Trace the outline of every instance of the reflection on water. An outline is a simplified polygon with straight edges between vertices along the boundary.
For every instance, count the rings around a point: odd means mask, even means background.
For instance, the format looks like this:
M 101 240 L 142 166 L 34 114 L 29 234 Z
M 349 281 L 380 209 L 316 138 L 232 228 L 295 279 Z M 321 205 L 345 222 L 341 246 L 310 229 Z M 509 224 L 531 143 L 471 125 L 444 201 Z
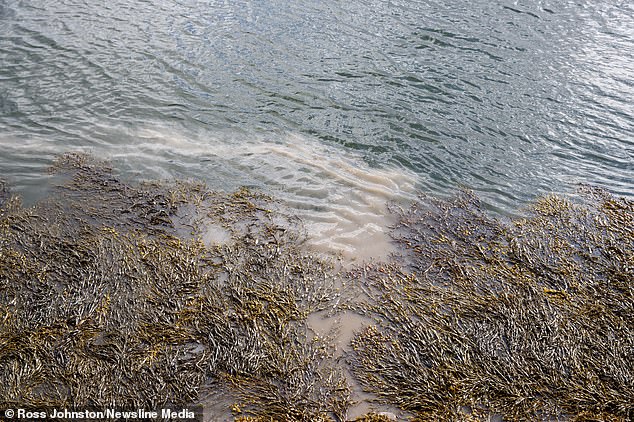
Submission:
M 380 2 L 365 0 L 336 3 L 307 0 L 295 5 L 268 1 L 201 2 L 192 0 L 173 2 L 119 0 L 100 5 L 77 1 L 28 0 L 3 2 L 0 12 L 0 127 L 13 141 L 0 140 L 2 148 L 37 138 L 61 153 L 71 148 L 98 149 L 107 145 L 124 155 L 129 145 L 140 154 L 139 160 L 167 178 L 180 165 L 188 177 L 203 174 L 205 179 L 233 177 L 224 167 L 179 160 L 178 147 L 162 148 L 152 140 L 130 135 L 156 126 L 175 125 L 184 139 L 192 133 L 206 155 L 211 150 L 242 148 L 241 140 L 273 133 L 297 133 L 336 149 L 336 154 L 357 151 L 369 162 L 388 168 L 410 168 L 425 192 L 446 195 L 461 183 L 476 190 L 490 206 L 506 212 L 544 192 L 564 191 L 577 182 L 596 183 L 622 195 L 632 196 L 634 114 L 632 108 L 634 65 L 634 10 L 629 3 L 604 1 L 536 2 L 503 0 L 409 1 Z M 16 178 L 33 178 L 37 171 L 21 169 Z M 0 163 L 2 172 L 14 170 L 11 164 Z M 33 152 L 33 161 L 42 158 L 39 150 Z

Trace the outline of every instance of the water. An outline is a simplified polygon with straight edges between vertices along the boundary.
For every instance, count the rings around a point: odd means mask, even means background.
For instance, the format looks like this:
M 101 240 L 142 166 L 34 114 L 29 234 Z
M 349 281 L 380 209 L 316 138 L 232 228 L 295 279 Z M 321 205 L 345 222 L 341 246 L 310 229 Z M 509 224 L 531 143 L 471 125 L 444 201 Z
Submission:
M 0 0 L 0 173 L 29 201 L 46 194 L 46 168 L 56 153 L 80 149 L 110 158 L 126 178 L 199 178 L 222 190 L 248 184 L 279 196 L 305 218 L 316 246 L 325 243 L 350 255 L 368 256 L 385 249 L 385 199 L 408 200 L 418 191 L 445 196 L 461 185 L 477 190 L 491 209 L 507 214 L 542 192 L 569 192 L 579 181 L 600 185 L 619 195 L 634 196 L 634 6 L 629 1 L 438 1 L 351 1 L 347 2 L 207 1 L 183 0 L 170 2 L 117 0 L 101 4 L 76 0 Z M 375 250 L 361 251 L 366 244 L 380 245 Z
M 128 180 L 186 178 L 204 179 L 212 188 L 229 190 L 245 185 L 273 194 L 303 217 L 311 246 L 320 251 L 338 251 L 351 261 L 383 256 L 390 251 L 385 201 L 407 202 L 419 192 L 446 196 L 462 185 L 476 190 L 492 211 L 511 214 L 533 197 L 548 192 L 570 192 L 578 182 L 599 185 L 618 195 L 634 197 L 634 6 L 631 1 L 606 0 L 548 1 L 542 0 L 316 1 L 160 1 L 0 0 L 0 176 L 30 203 L 47 194 L 47 168 L 58 153 L 81 150 L 112 160 L 119 174 Z M 312 318 L 309 324 L 322 333 L 341 323 L 337 346 L 345 350 L 352 333 L 366 322 L 345 314 L 346 321 Z M 218 226 L 210 226 L 203 240 L 221 243 L 228 235 Z M 358 415 L 368 409 L 362 397 Z

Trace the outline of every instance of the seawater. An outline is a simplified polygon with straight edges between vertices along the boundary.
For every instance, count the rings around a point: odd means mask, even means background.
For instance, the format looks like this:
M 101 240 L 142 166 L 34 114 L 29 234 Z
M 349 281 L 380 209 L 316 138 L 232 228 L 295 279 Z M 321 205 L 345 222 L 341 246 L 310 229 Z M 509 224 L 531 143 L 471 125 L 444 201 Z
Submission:
M 310 246 L 319 252 L 341 254 L 348 263 L 383 258 L 390 254 L 388 200 L 402 206 L 419 193 L 447 196 L 460 187 L 473 188 L 492 212 L 510 214 L 536 196 L 549 192 L 571 192 L 578 183 L 593 183 L 619 195 L 634 197 L 634 5 L 631 1 L 411 0 L 326 2 L 314 0 L 289 1 L 157 1 L 1 0 L 0 5 L 0 176 L 30 204 L 46 196 L 53 181 L 45 171 L 57 154 L 81 150 L 112 161 L 118 176 L 133 183 L 158 179 L 199 179 L 213 189 L 232 190 L 244 185 L 271 194 L 302 218 Z M 341 326 L 340 347 L 364 321 L 350 320 Z M 315 317 L 310 321 L 316 331 L 327 331 L 340 322 Z M 210 227 L 204 241 L 223 242 L 222 228 Z
M 445 196 L 461 185 L 476 190 L 492 211 L 510 212 L 541 193 L 571 191 L 577 183 L 593 183 L 620 195 L 633 196 L 634 144 L 634 6 L 628 1 L 412 0 L 330 2 L 220 1 L 181 0 L 174 2 L 115 0 L 102 5 L 75 0 L 5 0 L 0 5 L 0 173 L 27 197 L 41 195 L 42 172 L 54 154 L 71 150 L 94 150 L 120 161 L 127 173 L 135 177 L 201 178 L 219 189 L 233 184 L 233 178 L 276 190 L 285 180 L 260 174 L 259 180 L 233 166 L 227 171 L 221 160 L 207 160 L 211 151 L 227 151 L 227 161 L 237 161 L 249 143 L 295 143 L 296 151 L 306 148 L 302 143 L 322 144 L 329 155 L 355 156 L 359 166 L 391 173 L 414 174 L 417 190 Z M 138 154 L 137 160 L 123 160 L 124 154 Z
M 157 169 L 166 177 L 195 176 L 210 180 L 222 179 L 222 172 L 198 159 L 184 159 L 178 145 L 156 145 L 152 137 L 133 136 L 141 130 L 167 123 L 184 137 L 196 132 L 209 149 L 238 148 L 252 137 L 274 139 L 274 134 L 298 134 L 342 153 L 353 151 L 376 168 L 415 172 L 421 190 L 443 194 L 462 184 L 479 191 L 492 208 L 508 210 L 543 192 L 566 190 L 579 181 L 599 184 L 618 194 L 632 196 L 634 60 L 634 10 L 630 2 L 596 1 L 410 1 L 326 3 L 307 0 L 290 4 L 268 1 L 222 1 L 136 2 L 120 0 L 97 5 L 74 0 L 54 1 L 3 0 L 0 10 L 0 125 L 2 129 L 0 169 L 27 192 L 34 186 L 40 168 L 52 153 L 73 149 L 108 147 L 115 153 L 143 142 L 143 164 L 136 169 L 143 175 Z M 16 144 L 21 146 L 20 156 L 11 155 Z

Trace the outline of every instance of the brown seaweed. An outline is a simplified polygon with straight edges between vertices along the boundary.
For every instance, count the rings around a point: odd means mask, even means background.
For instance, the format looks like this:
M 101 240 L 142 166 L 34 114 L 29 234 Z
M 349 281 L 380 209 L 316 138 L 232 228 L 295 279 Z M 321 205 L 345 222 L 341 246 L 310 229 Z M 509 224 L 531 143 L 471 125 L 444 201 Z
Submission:
M 373 263 L 342 272 L 327 258 L 314 256 L 306 245 L 301 220 L 270 197 L 244 188 L 231 193 L 216 192 L 197 181 L 125 183 L 108 163 L 83 154 L 60 155 L 50 168 L 61 180 L 51 196 L 27 208 L 0 182 L 0 407 L 153 408 L 204 403 L 204 391 L 224 391 L 229 398 L 222 412 L 242 421 L 344 421 L 355 399 L 355 385 L 346 375 L 351 372 L 362 388 L 381 402 L 410 414 L 413 420 L 485 420 L 493 415 L 512 420 L 629 420 L 634 419 L 634 203 L 596 188 L 582 187 L 576 196 L 549 195 L 537 200 L 517 219 L 496 218 L 484 211 L 474 194 L 465 191 L 448 200 L 422 196 L 408 208 L 391 207 L 397 221 L 392 234 L 400 252 L 391 262 Z M 319 335 L 308 325 L 308 317 L 323 314 L 342 316 L 355 311 L 371 321 L 353 337 L 342 359 L 333 334 Z M 356 421 L 389 421 L 388 413 L 368 413 Z
M 132 186 L 116 178 L 107 164 L 74 152 L 58 158 L 52 170 L 68 176 L 52 198 L 25 209 L 16 198 L 8 199 L 0 214 L 0 406 L 93 408 L 106 407 L 155 409 L 163 406 L 198 403 L 200 388 L 211 383 L 234 392 L 241 414 L 271 415 L 284 420 L 313 420 L 315 416 L 331 414 L 342 420 L 348 401 L 349 387 L 321 340 L 312 338 L 306 324 L 307 314 L 325 309 L 336 296 L 329 264 L 304 253 L 292 219 L 271 211 L 275 206 L 270 198 L 243 190 L 230 194 L 212 192 L 196 182 L 154 183 Z M 205 244 L 199 235 L 200 225 L 206 223 L 226 227 L 232 237 L 220 244 Z M 190 225 L 187 233 L 176 229 L 184 220 Z M 190 215 L 186 218 L 179 210 L 185 208 Z
M 391 265 L 369 265 L 348 275 L 365 297 L 357 305 L 359 311 L 377 316 L 377 323 L 356 334 L 349 357 L 351 368 L 368 391 L 375 393 L 380 399 L 416 414 L 418 420 L 484 418 L 496 414 L 511 420 L 541 420 L 562 418 L 572 420 L 632 420 L 634 408 L 634 203 L 628 199 L 616 198 L 599 189 L 583 187 L 576 202 L 554 195 L 539 199 L 526 212 L 526 217 L 510 221 L 491 217 L 482 210 L 475 196 L 467 191 L 450 200 L 423 198 L 408 209 L 394 209 L 399 219 L 395 227 L 395 240 L 402 246 L 403 254 Z

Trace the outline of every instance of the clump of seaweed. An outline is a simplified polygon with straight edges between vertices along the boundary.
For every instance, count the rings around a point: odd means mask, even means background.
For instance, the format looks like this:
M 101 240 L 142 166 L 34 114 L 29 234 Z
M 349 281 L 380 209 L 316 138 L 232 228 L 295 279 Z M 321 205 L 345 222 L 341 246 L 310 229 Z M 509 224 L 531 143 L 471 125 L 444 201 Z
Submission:
M 393 236 L 404 252 L 394 263 L 366 265 L 348 275 L 360 298 L 356 306 L 357 311 L 374 316 L 377 322 L 356 334 L 348 360 L 354 373 L 367 391 L 375 393 L 379 399 L 416 414 L 416 420 L 449 419 L 453 420 L 484 419 L 495 413 L 511 420 L 563 418 L 574 420 L 632 420 L 634 416 L 634 201 L 615 197 L 599 189 L 583 187 L 577 202 L 553 195 L 540 198 L 526 212 L 526 217 L 510 221 L 489 217 L 472 193 L 464 192 L 449 201 L 423 197 L 408 209 L 393 209 L 398 219 Z
M 212 384 L 233 392 L 235 398 L 234 413 L 273 420 L 303 421 L 333 418 L 342 420 L 348 406 L 350 390 L 342 371 L 335 366 L 327 339 L 314 337 L 305 322 L 308 314 L 330 308 L 337 296 L 330 264 L 305 253 L 296 220 L 276 211 L 273 199 L 243 189 L 230 194 L 209 191 L 202 183 L 188 182 L 127 184 L 115 176 L 108 164 L 82 154 L 71 153 L 58 157 L 51 170 L 66 177 L 50 198 L 25 209 L 17 198 L 0 196 L 0 407 L 137 408 L 154 409 L 170 405 L 198 404 L 202 387 Z M 204 239 L 205 229 L 211 224 L 226 234 L 222 239 Z

